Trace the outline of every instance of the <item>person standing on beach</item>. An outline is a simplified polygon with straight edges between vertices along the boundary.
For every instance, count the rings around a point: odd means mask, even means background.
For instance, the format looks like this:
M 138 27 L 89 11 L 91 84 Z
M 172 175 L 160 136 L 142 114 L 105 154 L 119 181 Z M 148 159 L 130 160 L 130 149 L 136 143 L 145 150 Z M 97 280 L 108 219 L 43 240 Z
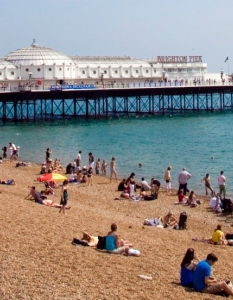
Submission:
M 171 171 L 172 167 L 170 166 L 168 166 L 164 174 L 164 179 L 166 183 L 166 188 L 168 194 L 170 192 L 171 194 Z
M 6 160 L 7 156 L 7 146 L 5 146 L 2 148 L 3 154 L 3 158 L 5 158 Z
M 222 174 L 224 174 L 224 171 L 221 171 L 219 176 L 218 177 L 219 190 L 220 198 L 222 193 L 223 193 L 223 198 L 225 198 L 226 194 L 226 177 Z
M 50 158 L 50 154 L 51 156 L 52 150 L 49 148 L 47 148 L 46 153 L 46 160 L 47 164 Z
M 63 212 L 63 214 L 65 214 L 65 210 L 67 205 L 68 199 L 68 180 L 64 180 L 63 183 L 61 195 L 61 201 L 60 203 L 61 207 L 59 211 L 59 213 Z
M 110 184 L 112 180 L 112 175 L 116 176 L 115 177 L 117 183 L 118 182 L 116 168 L 116 161 L 115 157 L 112 157 L 112 159 L 110 165 Z
M 214 191 L 210 183 L 210 177 L 208 173 L 207 173 L 205 177 L 203 179 L 201 183 L 204 181 L 205 183 L 206 196 L 208 196 L 208 188 L 211 192 L 213 197 Z
M 90 166 L 93 170 L 94 168 L 94 157 L 92 153 L 93 152 L 89 152 L 88 156 L 89 154 L 89 168 Z
M 81 163 L 81 157 L 82 151 L 79 151 L 76 157 L 76 166 L 79 167 L 80 167 Z
M 187 183 L 189 178 L 191 178 L 191 174 L 186 171 L 186 168 L 182 168 L 184 169 L 180 172 L 178 177 L 179 187 L 178 191 L 182 189 L 183 189 L 184 193 L 185 196 L 188 191 L 189 193 L 189 191 L 187 187 Z

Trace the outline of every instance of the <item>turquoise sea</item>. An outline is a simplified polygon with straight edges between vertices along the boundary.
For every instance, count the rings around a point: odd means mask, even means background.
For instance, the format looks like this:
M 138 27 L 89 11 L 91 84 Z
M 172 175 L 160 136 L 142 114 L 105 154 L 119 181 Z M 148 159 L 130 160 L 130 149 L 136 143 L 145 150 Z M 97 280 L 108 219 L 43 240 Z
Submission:
M 75 158 L 78 151 L 82 149 L 82 164 L 88 164 L 88 153 L 92 152 L 95 158 L 106 159 L 109 165 L 112 156 L 116 157 L 118 177 L 127 177 L 131 172 L 135 172 L 138 182 L 143 175 L 149 181 L 152 176 L 160 180 L 164 187 L 163 174 L 168 165 L 172 165 L 172 187 L 178 188 L 177 176 L 184 166 L 193 175 L 189 182 L 189 188 L 200 194 L 204 194 L 204 185 L 200 186 L 201 180 L 206 173 L 210 173 L 212 186 L 217 189 L 217 177 L 220 171 L 224 170 L 227 180 L 227 188 L 228 196 L 233 196 L 233 180 L 232 176 L 233 164 L 232 156 L 233 126 L 233 112 L 226 113 L 210 113 L 179 115 L 132 117 L 111 118 L 106 120 L 67 120 L 45 121 L 34 123 L 9 123 L 0 125 L 0 144 L 1 148 L 11 142 L 20 147 L 20 160 L 39 163 L 45 161 L 45 152 L 48 147 L 52 149 L 52 159 L 59 158 L 64 166 L 65 166 Z M 142 169 L 137 165 L 142 163 Z

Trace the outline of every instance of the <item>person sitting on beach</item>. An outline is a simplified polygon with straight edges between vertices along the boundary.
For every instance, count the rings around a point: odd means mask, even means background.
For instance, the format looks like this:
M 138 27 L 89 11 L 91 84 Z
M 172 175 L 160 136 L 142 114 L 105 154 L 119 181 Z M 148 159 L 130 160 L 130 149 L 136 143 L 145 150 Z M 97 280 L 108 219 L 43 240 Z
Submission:
M 0 164 L 3 164 L 3 159 L 4 158 L 0 157 Z
M 59 169 L 63 169 L 62 165 L 60 164 L 60 160 L 56 158 L 55 159 L 53 166 L 54 164 L 54 168 L 58 170 Z
M 180 277 L 181 285 L 185 287 L 192 287 L 193 285 L 193 281 L 194 271 L 196 267 L 197 263 L 196 263 L 193 261 L 194 259 L 199 262 L 200 261 L 198 257 L 195 255 L 194 250 L 193 248 L 188 248 L 184 257 L 181 264 Z
M 69 182 L 72 183 L 77 183 L 77 175 L 76 174 L 72 172 L 69 177 Z
M 14 179 L 5 180 L 1 180 L 0 178 L 0 184 L 12 185 L 16 185 L 16 183 Z
M 187 198 L 188 199 L 183 193 L 183 189 L 180 189 L 178 193 L 178 202 L 181 203 L 186 203 Z
M 144 178 L 143 176 L 141 179 L 141 191 L 147 191 L 151 190 L 151 187 L 148 183 Z
M 226 241 L 225 236 L 223 232 L 222 231 L 222 227 L 221 225 L 217 225 L 217 227 L 214 231 L 212 235 L 212 241 L 214 245 L 226 245 L 227 243 L 227 239 Z
M 125 178 L 123 179 L 122 180 L 119 184 L 118 187 L 118 191 L 124 191 L 125 190 L 125 186 L 126 180 Z
M 196 197 L 194 193 L 194 191 L 191 191 L 188 198 L 187 203 L 189 205 L 192 207 L 196 207 L 199 203 L 200 205 L 200 201 L 196 199 Z
M 161 220 L 163 224 L 164 228 L 177 229 L 178 227 L 178 222 L 175 218 L 172 211 L 169 211 L 165 217 L 163 219 L 161 216 Z
M 46 163 L 44 162 L 43 164 L 42 162 L 40 174 L 46 174 Z
M 117 232 L 117 225 L 118 224 L 114 223 L 112 224 L 111 225 L 111 231 L 109 232 L 108 233 L 106 237 L 106 248 L 107 252 L 115 254 L 128 254 L 129 248 L 129 246 L 125 245 L 122 246 L 120 242 L 120 237 Z
M 194 273 L 193 282 L 193 286 L 196 291 L 200 293 L 214 294 L 218 295 L 222 295 L 223 291 L 228 297 L 229 295 L 233 296 L 233 291 L 227 284 L 226 280 L 222 281 L 217 280 L 211 273 L 211 266 L 213 266 L 218 260 L 217 256 L 213 253 L 209 253 L 206 258 L 206 259 L 199 262 L 196 267 Z
M 207 173 L 205 177 L 202 179 L 201 183 L 201 185 L 204 180 L 205 185 L 206 197 L 208 194 L 208 188 L 211 192 L 211 195 L 215 194 L 214 193 L 214 191 L 210 183 L 210 177 L 208 173 Z
M 225 237 L 225 235 L 222 230 L 222 226 L 221 225 L 217 225 L 217 227 L 214 231 L 211 238 L 209 238 L 205 237 L 201 239 L 195 238 L 192 239 L 192 240 L 197 242 L 201 242 L 214 245 L 227 245 L 228 243 L 228 242 Z

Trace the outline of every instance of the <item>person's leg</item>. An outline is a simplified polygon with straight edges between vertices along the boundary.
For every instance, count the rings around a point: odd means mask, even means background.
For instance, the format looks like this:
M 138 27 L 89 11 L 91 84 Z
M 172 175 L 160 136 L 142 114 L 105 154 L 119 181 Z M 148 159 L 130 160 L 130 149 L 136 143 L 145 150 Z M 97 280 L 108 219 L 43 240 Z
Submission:
M 225 291 L 228 295 L 232 295 L 233 297 L 233 292 L 231 288 L 229 287 L 225 281 L 221 281 L 223 282 L 218 282 L 207 286 L 200 292 L 211 294 L 218 294 L 222 292 L 223 291 Z

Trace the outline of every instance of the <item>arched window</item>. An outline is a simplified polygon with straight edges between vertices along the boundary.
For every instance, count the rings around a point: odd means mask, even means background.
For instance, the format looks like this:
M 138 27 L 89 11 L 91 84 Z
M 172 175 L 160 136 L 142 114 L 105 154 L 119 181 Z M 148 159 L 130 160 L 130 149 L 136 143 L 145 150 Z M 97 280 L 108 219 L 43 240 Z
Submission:
M 14 75 L 14 72 L 12 70 L 11 75 Z
M 42 70 L 39 68 L 37 68 L 37 71 L 40 72 Z
M 52 71 L 52 68 L 47 69 L 50 71 Z

